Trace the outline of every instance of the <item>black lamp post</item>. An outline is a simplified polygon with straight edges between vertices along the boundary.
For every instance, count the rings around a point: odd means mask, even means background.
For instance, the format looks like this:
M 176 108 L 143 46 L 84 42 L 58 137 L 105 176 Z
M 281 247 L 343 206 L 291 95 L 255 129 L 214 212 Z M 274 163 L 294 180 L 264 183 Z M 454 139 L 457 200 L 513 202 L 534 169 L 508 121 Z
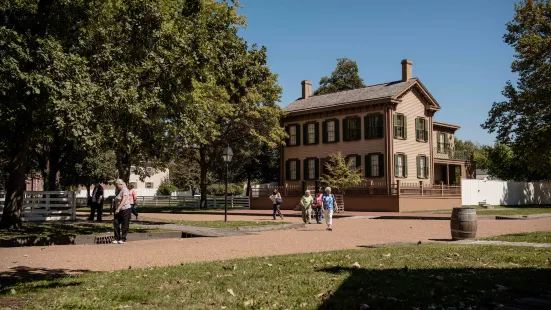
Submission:
M 233 156 L 233 152 L 231 148 L 229 146 L 224 150 L 223 155 L 223 159 L 226 164 L 226 169 L 225 188 L 225 202 L 224 206 L 225 208 L 225 212 L 224 221 L 227 222 L 227 204 L 228 184 L 228 172 L 229 170 L 228 165 L 230 161 L 231 161 Z

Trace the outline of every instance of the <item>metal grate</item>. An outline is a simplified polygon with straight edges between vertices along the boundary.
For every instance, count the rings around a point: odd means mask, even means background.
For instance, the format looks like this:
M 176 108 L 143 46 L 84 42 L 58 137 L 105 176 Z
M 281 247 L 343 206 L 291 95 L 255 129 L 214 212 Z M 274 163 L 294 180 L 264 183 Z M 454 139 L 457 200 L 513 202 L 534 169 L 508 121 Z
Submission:
M 94 242 L 94 244 L 109 244 L 113 242 L 114 238 L 114 236 L 96 236 Z

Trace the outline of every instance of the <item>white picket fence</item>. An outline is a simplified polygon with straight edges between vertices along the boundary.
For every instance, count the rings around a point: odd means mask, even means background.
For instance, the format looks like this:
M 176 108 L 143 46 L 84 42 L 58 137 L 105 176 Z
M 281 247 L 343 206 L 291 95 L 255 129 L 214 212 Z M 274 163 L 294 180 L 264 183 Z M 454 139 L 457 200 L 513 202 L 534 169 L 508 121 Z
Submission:
M 463 179 L 461 184 L 462 194 L 462 205 L 476 205 L 484 203 L 490 205 L 547 205 L 551 204 L 551 182 L 525 182 L 503 181 L 485 180 Z
M 43 221 L 76 220 L 76 193 L 67 191 L 26 191 L 24 194 L 21 216 L 23 221 Z M 5 193 L 0 191 L 0 217 L 3 213 L 5 198 Z

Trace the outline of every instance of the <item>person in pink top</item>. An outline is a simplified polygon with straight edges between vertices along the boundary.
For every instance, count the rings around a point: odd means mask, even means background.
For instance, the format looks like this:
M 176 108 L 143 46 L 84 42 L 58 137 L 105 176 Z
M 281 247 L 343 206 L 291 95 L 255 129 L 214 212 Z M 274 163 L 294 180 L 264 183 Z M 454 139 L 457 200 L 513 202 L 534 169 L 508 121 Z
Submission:
M 131 207 L 131 213 L 136 216 L 136 221 L 140 220 L 139 219 L 139 215 L 136 209 L 137 203 L 137 192 L 133 185 L 131 184 L 130 183 L 129 188 L 130 188 L 129 199 Z

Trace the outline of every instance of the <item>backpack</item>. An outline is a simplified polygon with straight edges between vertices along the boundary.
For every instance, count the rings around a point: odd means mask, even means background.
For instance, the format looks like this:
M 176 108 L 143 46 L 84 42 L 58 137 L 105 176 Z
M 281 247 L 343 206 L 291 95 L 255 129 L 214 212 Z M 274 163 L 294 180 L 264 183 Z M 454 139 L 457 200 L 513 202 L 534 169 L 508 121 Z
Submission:
M 316 205 L 317 207 L 321 207 L 323 205 L 322 198 L 323 194 L 321 193 L 319 193 L 316 198 Z

